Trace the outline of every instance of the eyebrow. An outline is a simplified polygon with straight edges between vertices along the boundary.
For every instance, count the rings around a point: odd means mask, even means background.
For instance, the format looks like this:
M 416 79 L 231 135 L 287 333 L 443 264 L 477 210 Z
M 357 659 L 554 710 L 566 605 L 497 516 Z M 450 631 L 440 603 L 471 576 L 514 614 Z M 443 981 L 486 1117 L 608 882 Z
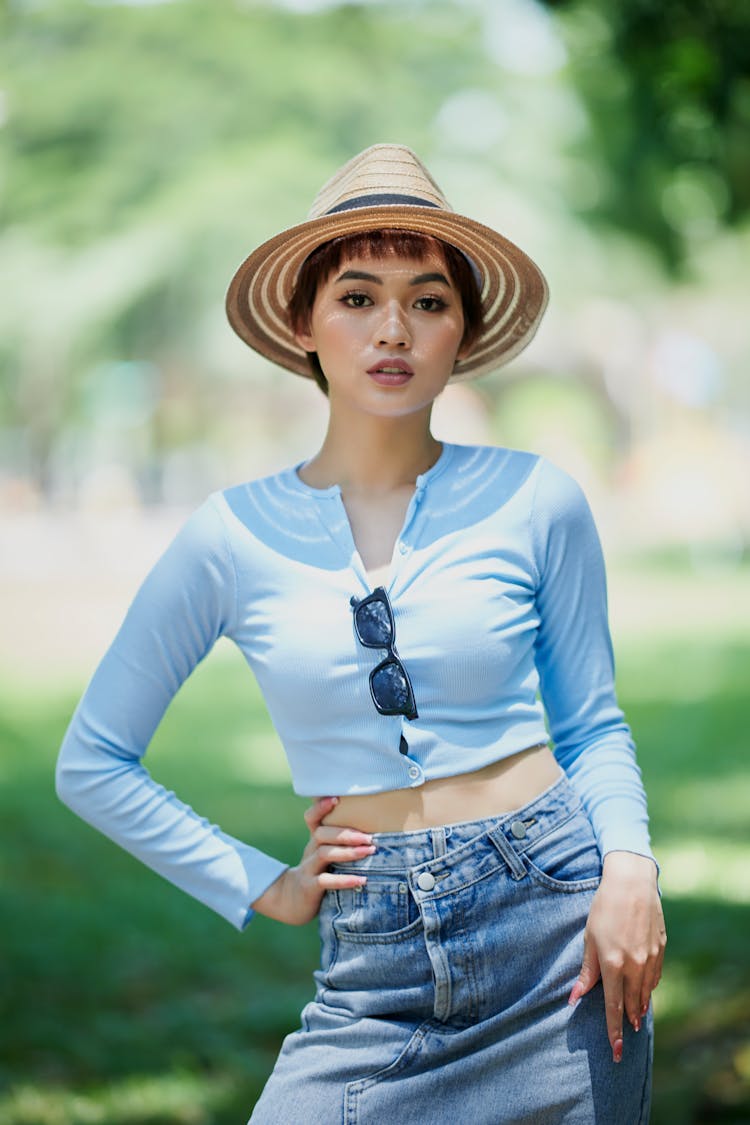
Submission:
M 349 280 L 357 280 L 368 281 L 380 285 L 384 284 L 382 279 L 375 275 L 364 271 L 354 270 L 347 270 L 340 275 L 336 280 L 339 282 Z M 430 282 L 439 282 L 448 286 L 450 283 L 444 274 L 440 272 L 431 272 L 418 275 L 410 279 L 409 285 L 418 285 Z
M 431 272 L 418 275 L 410 280 L 410 284 L 417 285 L 432 282 L 439 282 L 443 283 L 447 286 L 450 284 L 446 276 L 440 272 Z

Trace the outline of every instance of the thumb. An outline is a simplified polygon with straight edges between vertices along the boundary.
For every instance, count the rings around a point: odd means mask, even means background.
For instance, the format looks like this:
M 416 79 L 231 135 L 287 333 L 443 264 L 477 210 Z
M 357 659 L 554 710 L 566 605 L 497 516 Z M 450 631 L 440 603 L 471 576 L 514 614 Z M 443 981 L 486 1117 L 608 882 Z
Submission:
M 577 979 L 572 988 L 568 1001 L 571 1006 L 575 1006 L 581 998 L 596 984 L 600 977 L 600 969 L 599 960 L 595 950 L 589 943 L 585 941 L 582 966 Z

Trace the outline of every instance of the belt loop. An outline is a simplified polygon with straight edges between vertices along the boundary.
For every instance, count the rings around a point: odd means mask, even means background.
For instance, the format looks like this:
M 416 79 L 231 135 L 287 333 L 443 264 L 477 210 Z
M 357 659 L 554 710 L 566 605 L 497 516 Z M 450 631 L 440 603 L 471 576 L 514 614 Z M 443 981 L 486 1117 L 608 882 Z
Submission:
M 495 846 L 500 854 L 507 864 L 514 879 L 519 880 L 527 874 L 526 868 L 521 858 L 516 852 L 503 833 L 502 827 L 498 826 L 489 831 L 489 838 Z
M 446 839 L 446 832 L 443 826 L 431 829 L 432 845 L 434 858 L 439 858 L 445 855 L 447 850 Z

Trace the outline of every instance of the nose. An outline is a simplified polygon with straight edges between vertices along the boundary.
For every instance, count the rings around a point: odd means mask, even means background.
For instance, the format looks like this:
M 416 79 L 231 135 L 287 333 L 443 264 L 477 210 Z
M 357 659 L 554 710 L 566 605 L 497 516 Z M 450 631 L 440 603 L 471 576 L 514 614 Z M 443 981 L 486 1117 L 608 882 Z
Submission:
M 391 301 L 384 308 L 383 316 L 376 329 L 378 345 L 382 347 L 391 347 L 406 348 L 410 347 L 412 341 L 407 319 L 400 303 L 396 301 Z

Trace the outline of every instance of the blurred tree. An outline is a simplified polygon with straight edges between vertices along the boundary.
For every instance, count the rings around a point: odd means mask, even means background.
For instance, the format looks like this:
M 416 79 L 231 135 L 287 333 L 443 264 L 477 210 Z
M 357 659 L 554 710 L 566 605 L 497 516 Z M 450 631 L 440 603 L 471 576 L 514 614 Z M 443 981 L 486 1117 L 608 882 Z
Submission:
M 750 213 L 750 6 L 743 0 L 638 0 L 546 0 L 547 6 L 556 12 L 569 52 L 571 76 L 588 109 L 592 132 L 585 142 L 587 159 L 600 162 L 602 189 L 587 207 L 590 218 L 613 222 L 656 245 L 673 270 L 683 265 L 687 243 L 711 236 L 720 225 L 737 223 Z
M 320 172 L 381 133 L 384 120 L 426 131 L 439 98 L 477 75 L 476 17 L 447 4 L 419 36 L 400 34 L 403 18 L 394 8 L 380 11 L 349 5 L 309 15 L 282 12 L 263 4 L 238 5 L 230 0 L 187 0 L 178 4 L 139 7 L 77 3 L 19 6 L 6 15 L 5 63 L 8 76 L 5 185 L 1 216 L 6 222 L 33 223 L 38 233 L 74 247 L 128 225 L 140 213 L 163 204 L 168 191 L 181 193 L 187 178 L 251 154 L 258 201 L 281 212 L 285 191 L 296 199 L 300 177 L 318 184 Z M 288 177 L 274 176 L 284 152 Z
M 68 2 L 6 5 L 0 15 L 5 83 L 0 148 L 2 167 L 0 281 L 8 297 L 0 304 L 1 363 L 0 424 L 23 436 L 26 464 L 37 483 L 46 491 L 59 430 L 77 423 L 89 369 L 102 362 L 152 359 L 163 369 L 193 370 L 207 305 L 215 302 L 236 263 L 237 247 L 249 247 L 299 212 L 299 197 L 309 200 L 332 169 L 357 150 L 397 131 L 424 150 L 438 100 L 492 69 L 477 53 L 477 15 L 445 3 L 418 35 L 410 34 L 404 13 L 392 7 L 380 12 L 353 5 L 305 15 L 277 10 L 268 5 L 216 0 L 145 6 Z M 162 417 L 151 440 L 176 428 Z
M 199 382 L 224 375 L 210 319 L 239 252 L 298 215 L 334 166 L 366 145 L 382 139 L 403 139 L 430 160 L 436 150 L 470 180 L 481 181 L 503 214 L 510 196 L 537 197 L 540 209 L 619 227 L 660 251 L 663 262 L 675 267 L 719 226 L 741 220 L 750 209 L 750 78 L 748 74 L 750 6 L 731 0 L 624 0 L 616 6 L 597 0 L 449 0 L 327 4 L 303 14 L 264 0 L 191 0 L 153 4 L 73 0 L 7 0 L 0 8 L 0 272 L 0 459 L 21 462 L 41 487 L 49 487 L 61 430 L 79 425 L 81 442 L 92 431 L 90 373 L 110 364 L 126 380 L 129 363 L 151 362 L 155 380 L 185 389 L 161 402 L 150 422 L 152 451 L 211 421 Z M 526 40 L 506 34 L 541 14 L 548 24 L 538 58 Z M 195 427 L 185 423 L 187 400 L 193 404 Z M 571 82 L 588 112 L 581 115 Z

